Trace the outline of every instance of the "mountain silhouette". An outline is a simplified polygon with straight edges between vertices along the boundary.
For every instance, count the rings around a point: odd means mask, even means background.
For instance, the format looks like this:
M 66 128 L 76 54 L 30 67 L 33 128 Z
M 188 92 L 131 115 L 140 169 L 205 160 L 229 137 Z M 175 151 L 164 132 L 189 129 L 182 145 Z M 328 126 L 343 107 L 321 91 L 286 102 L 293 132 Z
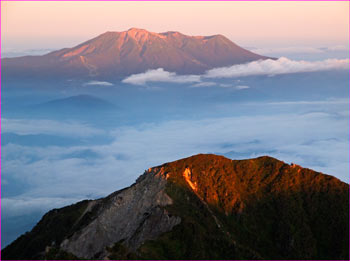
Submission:
M 90 95 L 85 94 L 77 95 L 59 99 L 52 100 L 50 101 L 32 106 L 32 109 L 40 110 L 44 110 L 46 109 L 60 111 L 58 110 L 70 112 L 72 111 L 99 110 L 108 110 L 115 109 L 116 106 L 109 102 L 97 97 Z
M 69 77 L 112 78 L 119 79 L 126 76 L 152 69 L 162 68 L 165 70 L 182 74 L 198 74 L 212 68 L 250 62 L 261 59 L 267 59 L 268 57 L 258 55 L 240 47 L 222 35 L 204 36 L 189 36 L 176 32 L 154 33 L 142 29 L 132 28 L 123 32 L 107 32 L 72 48 L 66 48 L 40 56 L 28 56 L 2 59 L 5 77 L 17 76 L 26 77 Z

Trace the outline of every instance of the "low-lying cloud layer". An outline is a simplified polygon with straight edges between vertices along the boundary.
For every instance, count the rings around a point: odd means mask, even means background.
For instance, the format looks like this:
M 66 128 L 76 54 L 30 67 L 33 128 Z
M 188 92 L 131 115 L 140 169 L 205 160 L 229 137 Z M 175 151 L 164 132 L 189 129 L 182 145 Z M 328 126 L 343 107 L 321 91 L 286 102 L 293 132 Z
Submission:
M 217 85 L 212 81 L 202 81 L 206 79 L 223 78 L 233 78 L 257 75 L 269 75 L 288 74 L 295 73 L 312 72 L 332 70 L 349 70 L 349 59 L 329 59 L 322 61 L 296 61 L 283 57 L 276 60 L 269 59 L 256 61 L 244 64 L 234 65 L 233 66 L 216 68 L 209 70 L 204 75 L 178 75 L 173 72 L 168 72 L 161 68 L 155 70 L 151 70 L 138 74 L 134 74 L 124 79 L 122 82 L 137 85 L 145 85 L 152 82 L 186 83 L 196 83 L 191 87 L 208 87 Z
M 51 209 L 65 205 L 69 205 L 73 202 L 77 202 L 86 198 L 73 198 L 55 197 L 25 198 L 17 197 L 19 198 L 5 198 L 1 199 L 2 208 L 6 209 L 6 212 L 2 215 L 9 216 L 20 216 L 24 214 L 29 214 L 37 212 L 41 212 L 44 209 Z
M 10 119 L 2 118 L 1 121 L 2 129 L 2 133 L 12 133 L 20 135 L 33 135 L 40 134 L 53 135 L 75 137 L 89 137 L 104 134 L 104 130 L 99 129 L 91 127 L 86 124 L 75 122 L 68 122 L 49 120 L 42 120 L 34 119 L 36 120 L 24 119 Z
M 172 120 L 154 124 L 150 123 L 141 126 L 117 128 L 108 132 L 75 123 L 44 122 L 39 121 L 28 124 L 23 120 L 20 125 L 14 125 L 12 121 L 4 119 L 3 124 L 6 131 L 19 132 L 23 134 L 36 133 L 46 133 L 51 129 L 56 128 L 63 133 L 55 135 L 67 135 L 67 128 L 71 130 L 77 138 L 84 139 L 86 130 L 93 129 L 88 135 L 98 135 L 102 132 L 114 141 L 108 144 L 58 147 L 57 146 L 41 147 L 26 146 L 10 143 L 2 147 L 2 160 L 7 163 L 2 166 L 2 181 L 10 184 L 14 179 L 31 186 L 25 193 L 28 197 L 38 196 L 43 197 L 59 197 L 63 195 L 69 195 L 74 198 L 84 195 L 92 194 L 100 196 L 132 183 L 143 170 L 155 165 L 199 153 L 219 153 L 223 154 L 235 151 L 242 153 L 248 158 L 262 154 L 268 154 L 287 161 L 293 161 L 303 166 L 308 167 L 338 176 L 343 180 L 347 180 L 348 130 L 348 102 L 344 100 L 332 100 L 330 101 L 312 101 L 288 102 L 252 105 L 258 110 L 267 106 L 275 106 L 277 112 L 279 107 L 288 105 L 300 108 L 300 103 L 305 107 L 302 112 L 287 113 L 270 115 L 254 115 L 196 120 Z M 328 107 L 334 109 L 335 105 L 337 110 L 327 112 L 317 109 Z M 33 131 L 33 125 L 47 125 L 43 129 L 38 128 Z
M 269 59 L 256 61 L 245 64 L 235 65 L 229 67 L 225 67 L 217 68 L 210 70 L 203 76 L 206 78 L 229 78 L 249 76 L 256 75 L 270 75 L 287 74 L 294 73 L 311 72 L 333 70 L 344 70 L 349 69 L 349 59 L 329 59 L 322 61 L 316 61 L 312 62 L 308 61 L 296 61 L 283 57 L 277 60 L 273 60 Z
M 251 49 L 252 52 L 257 53 L 263 55 L 269 55 L 277 53 L 291 54 L 298 53 L 306 53 L 317 54 L 325 52 L 322 49 L 313 47 L 298 46 L 294 46 L 292 47 L 288 47 L 268 48 L 259 48 Z
M 172 72 L 165 71 L 164 69 L 160 68 L 153 70 L 149 70 L 144 73 L 136 74 L 134 74 L 124 79 L 122 82 L 137 85 L 144 85 L 148 82 L 160 82 L 181 83 L 187 83 L 200 82 L 200 76 L 198 75 L 177 75 L 176 73 Z
M 189 87 L 194 88 L 198 88 L 211 87 L 215 86 L 216 87 L 225 88 L 235 90 L 240 90 L 249 89 L 250 87 L 246 85 L 242 85 L 232 84 L 218 83 L 212 82 L 208 81 L 210 82 L 202 82 L 194 84 Z
M 84 84 L 86 86 L 92 85 L 101 86 L 114 86 L 114 84 L 106 81 L 90 81 Z
M 329 100 L 317 101 L 292 101 L 274 102 L 270 102 L 266 104 L 270 105 L 336 105 L 345 104 L 349 104 L 349 99 L 327 99 Z
M 343 51 L 347 51 L 349 50 L 349 46 L 343 45 L 334 45 L 336 46 L 322 47 L 298 46 L 281 47 L 273 48 L 250 48 L 251 51 L 262 55 L 281 54 L 285 54 L 283 55 L 290 54 L 319 54 L 329 52 Z
M 48 48 L 42 49 L 22 49 L 10 48 L 6 47 L 1 50 L 1 58 L 8 58 L 25 56 L 30 55 L 43 55 L 48 53 L 54 51 L 54 49 L 46 49 Z
M 84 198 L 97 198 L 132 184 L 138 176 L 150 167 L 200 153 L 215 153 L 238 159 L 269 155 L 289 163 L 291 162 L 336 176 L 344 181 L 348 181 L 348 132 L 348 101 L 342 100 L 307 101 L 294 102 L 243 104 L 239 106 L 252 106 L 257 111 L 264 111 L 268 105 L 275 108 L 276 113 L 263 115 L 253 113 L 249 115 L 189 120 L 171 120 L 134 126 L 119 127 L 108 131 L 73 122 L 67 122 L 32 120 L 12 120 L 2 119 L 2 124 L 5 131 L 27 135 L 32 133 L 43 134 L 50 133 L 57 136 L 74 135 L 75 139 L 85 140 L 87 135 L 99 135 L 103 133 L 113 141 L 106 144 L 59 146 L 31 146 L 9 143 L 2 147 L 2 209 L 8 219 L 15 216 L 30 215 L 34 212 L 41 212 L 75 202 Z M 287 113 L 279 113 L 283 107 L 292 106 Z

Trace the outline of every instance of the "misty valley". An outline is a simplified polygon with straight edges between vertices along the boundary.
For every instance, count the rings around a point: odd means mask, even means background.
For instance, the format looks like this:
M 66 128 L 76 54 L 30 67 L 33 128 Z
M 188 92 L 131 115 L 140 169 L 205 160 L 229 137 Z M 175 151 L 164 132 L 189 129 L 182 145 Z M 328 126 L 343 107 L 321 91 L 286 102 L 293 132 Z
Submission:
M 30 229 L 46 211 L 87 198 L 95 199 L 131 184 L 145 168 L 197 153 L 216 153 L 234 159 L 242 159 L 265 155 L 269 155 L 290 162 L 295 162 L 306 167 L 335 175 L 342 180 L 347 181 L 347 136 L 348 100 L 343 98 L 348 96 L 348 75 L 346 71 L 330 71 L 269 76 L 240 77 L 235 79 L 216 80 L 213 86 L 195 87 L 191 84 L 171 83 L 152 83 L 142 86 L 114 82 L 106 86 L 103 82 L 91 85 L 86 80 L 29 81 L 12 80 L 3 82 L 2 95 L 2 171 L 3 245 L 8 244 L 20 234 Z M 240 89 L 236 86 L 248 86 Z

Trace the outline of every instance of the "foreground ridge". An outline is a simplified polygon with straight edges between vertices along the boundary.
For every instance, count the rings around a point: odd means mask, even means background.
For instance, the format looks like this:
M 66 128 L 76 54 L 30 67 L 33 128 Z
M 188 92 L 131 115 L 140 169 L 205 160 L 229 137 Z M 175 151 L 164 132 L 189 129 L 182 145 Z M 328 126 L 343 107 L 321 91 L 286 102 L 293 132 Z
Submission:
M 59 209 L 55 209 L 45 214 L 32 231 L 23 235 L 2 251 L 2 259 L 206 259 L 348 259 L 349 203 L 349 185 L 333 177 L 294 164 L 290 165 L 268 156 L 244 160 L 231 160 L 224 157 L 210 154 L 200 154 L 191 157 L 168 163 L 149 169 L 131 186 L 98 200 L 87 200 Z

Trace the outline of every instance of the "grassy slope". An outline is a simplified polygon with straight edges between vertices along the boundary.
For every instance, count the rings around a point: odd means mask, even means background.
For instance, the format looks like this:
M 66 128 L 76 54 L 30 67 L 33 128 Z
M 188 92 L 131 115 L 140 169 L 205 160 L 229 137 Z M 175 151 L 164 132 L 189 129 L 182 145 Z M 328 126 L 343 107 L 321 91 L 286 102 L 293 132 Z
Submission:
M 139 251 L 142 257 L 149 259 L 247 259 L 253 258 L 276 259 L 348 259 L 349 229 L 348 215 L 349 216 L 348 185 L 330 176 L 321 174 L 308 169 L 303 169 L 297 166 L 293 167 L 270 157 L 263 157 L 252 160 L 233 161 L 220 157 L 209 155 L 202 155 L 164 165 L 171 178 L 167 188 L 167 193 L 173 198 L 175 203 L 167 208 L 171 214 L 179 216 L 183 219 L 181 224 L 155 241 L 146 242 Z M 199 199 L 184 182 L 182 175 L 185 168 L 190 168 L 192 172 L 192 180 L 197 182 L 198 188 L 197 194 L 208 203 L 212 211 L 223 226 L 222 230 L 217 228 L 213 219 Z M 235 248 L 232 240 L 237 242 Z

